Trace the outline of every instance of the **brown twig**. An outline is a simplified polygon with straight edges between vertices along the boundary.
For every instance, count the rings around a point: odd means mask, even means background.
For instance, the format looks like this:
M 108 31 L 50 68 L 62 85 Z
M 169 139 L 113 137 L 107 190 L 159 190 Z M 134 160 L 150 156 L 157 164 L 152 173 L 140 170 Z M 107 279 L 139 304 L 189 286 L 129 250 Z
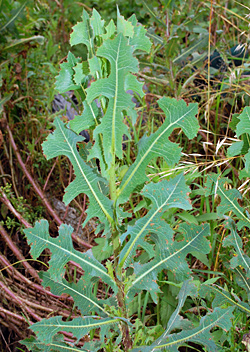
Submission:
M 7 287 L 1 280 L 0 283 L 1 293 L 3 294 L 10 299 L 11 299 L 12 302 L 16 302 L 16 303 L 22 310 L 24 314 L 28 313 L 31 316 L 37 321 L 40 321 L 42 318 L 35 313 L 20 300 L 20 298 L 16 296 L 14 292 Z
M 41 281 L 35 269 L 30 266 L 30 265 L 22 254 L 9 236 L 1 224 L 0 225 L 0 233 L 5 242 L 14 254 L 19 261 L 21 261 L 23 265 L 31 275 L 33 277 L 39 282 Z

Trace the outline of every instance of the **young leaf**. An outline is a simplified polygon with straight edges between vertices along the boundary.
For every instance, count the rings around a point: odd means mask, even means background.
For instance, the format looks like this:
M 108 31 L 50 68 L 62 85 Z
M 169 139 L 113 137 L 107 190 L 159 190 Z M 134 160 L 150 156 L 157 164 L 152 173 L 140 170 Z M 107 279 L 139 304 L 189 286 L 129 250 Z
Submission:
M 210 330 L 215 327 L 219 327 L 227 331 L 231 328 L 232 324 L 233 314 L 234 307 L 231 307 L 227 309 L 216 308 L 212 313 L 208 314 L 201 319 L 199 326 L 191 330 L 184 330 L 179 333 L 174 334 L 166 336 L 164 340 L 160 344 L 156 345 L 156 342 L 150 346 L 144 346 L 137 348 L 133 349 L 132 352 L 143 352 L 164 351 L 179 352 L 178 348 L 186 342 L 192 342 L 201 345 L 205 346 L 209 352 L 216 352 L 217 348 L 215 344 L 212 339 L 212 335 L 210 334 Z
M 88 50 L 88 54 L 90 58 L 94 56 L 94 51 L 93 34 L 93 30 L 90 24 L 90 19 L 88 13 L 84 10 L 83 9 L 82 20 L 82 21 L 77 23 L 73 28 L 73 32 L 71 34 L 70 38 L 70 42 L 71 46 L 73 46 L 79 44 L 84 44 L 86 45 Z
M 143 290 L 148 290 L 156 303 L 157 301 L 157 293 L 159 290 L 156 280 L 157 280 L 157 274 L 164 269 L 171 270 L 176 276 L 180 282 L 185 280 L 190 276 L 191 272 L 185 260 L 187 254 L 193 251 L 199 251 L 202 253 L 206 254 L 210 252 L 210 243 L 206 238 L 209 234 L 209 225 L 207 224 L 199 226 L 195 225 L 181 224 L 178 231 L 183 235 L 183 240 L 178 242 L 173 240 L 166 243 L 166 240 L 160 236 L 151 235 L 151 239 L 156 243 L 156 254 L 153 260 L 143 265 L 138 263 L 134 263 L 135 278 L 130 285 L 126 297 L 129 301 L 133 298 L 135 294 Z
M 73 229 L 71 226 L 63 224 L 59 229 L 59 236 L 55 238 L 50 237 L 49 232 L 49 226 L 47 220 L 42 220 L 36 223 L 34 228 L 30 228 L 23 230 L 31 247 L 31 254 L 36 260 L 45 248 L 47 248 L 51 251 L 50 267 L 47 273 L 50 275 L 51 279 L 57 282 L 62 282 L 65 270 L 65 265 L 70 261 L 80 264 L 83 270 L 92 276 L 100 278 L 109 285 L 116 291 L 116 284 L 108 274 L 106 269 L 92 256 L 90 252 L 82 253 L 74 249 L 73 246 L 71 236 Z
M 172 132 L 175 128 L 181 128 L 188 138 L 193 138 L 198 132 L 199 125 L 195 117 L 198 111 L 198 105 L 194 103 L 188 105 L 188 107 L 184 101 L 178 101 L 174 99 L 164 97 L 157 102 L 166 115 L 164 123 L 156 132 L 148 137 L 144 136 L 140 141 L 138 147 L 138 155 L 134 163 L 130 167 L 123 180 L 118 191 L 119 196 L 118 200 L 119 204 L 124 203 L 137 186 L 143 184 L 147 179 L 145 172 L 146 167 L 154 157 L 162 157 L 165 159 L 169 166 L 173 166 L 180 160 L 181 150 L 176 143 L 170 142 L 169 137 Z
M 94 9 L 93 8 L 92 16 L 90 20 L 91 27 L 93 28 L 94 35 L 97 36 L 101 36 L 104 32 L 104 20 L 101 20 L 101 17 L 99 13 Z
M 129 226 L 126 232 L 120 237 L 122 244 L 130 234 L 130 239 L 126 244 L 121 252 L 120 256 L 119 265 L 125 267 L 129 265 L 129 260 L 135 253 L 136 248 L 139 246 L 147 250 L 148 247 L 150 258 L 155 254 L 145 240 L 145 236 L 149 233 L 154 233 L 158 236 L 160 236 L 165 239 L 166 243 L 172 241 L 173 232 L 169 225 L 164 221 L 162 221 L 161 217 L 166 210 L 171 208 L 190 209 L 192 208 L 189 202 L 188 195 L 190 189 L 186 186 L 184 176 L 181 174 L 172 179 L 159 182 L 158 184 L 152 183 L 145 186 L 141 193 L 144 197 L 149 198 L 152 202 L 151 210 L 147 214 L 147 215 L 137 221 L 134 226 Z
M 108 107 L 100 125 L 94 131 L 95 138 L 99 133 L 103 135 L 103 142 L 105 159 L 108 165 L 111 163 L 114 153 L 121 159 L 123 154 L 122 149 L 122 137 L 125 133 L 129 138 L 128 128 L 123 121 L 123 110 L 127 111 L 129 116 L 133 113 L 135 104 L 132 102 L 131 95 L 125 92 L 125 81 L 127 74 L 138 72 L 138 60 L 133 57 L 133 49 L 127 45 L 127 40 L 121 33 L 117 37 L 112 40 L 108 39 L 103 44 L 97 51 L 97 56 L 103 57 L 109 61 L 111 66 L 111 71 L 109 77 L 97 80 L 87 89 L 87 102 L 91 103 L 95 99 L 100 96 L 104 96 L 109 99 Z
M 102 194 L 98 185 L 98 182 L 107 182 L 103 178 L 95 173 L 90 166 L 85 163 L 80 156 L 77 150 L 76 145 L 77 142 L 81 142 L 84 138 L 75 134 L 74 132 L 64 126 L 63 122 L 57 117 L 55 121 L 56 130 L 48 136 L 47 140 L 42 145 L 45 156 L 50 159 L 59 155 L 64 155 L 69 158 L 73 166 L 76 177 L 66 189 L 65 194 L 63 199 L 65 204 L 69 204 L 75 197 L 81 193 L 85 193 L 89 198 L 89 205 L 87 211 L 88 215 L 85 224 L 91 217 L 98 217 L 105 225 L 107 231 L 113 222 L 112 204 L 111 200 L 106 197 Z

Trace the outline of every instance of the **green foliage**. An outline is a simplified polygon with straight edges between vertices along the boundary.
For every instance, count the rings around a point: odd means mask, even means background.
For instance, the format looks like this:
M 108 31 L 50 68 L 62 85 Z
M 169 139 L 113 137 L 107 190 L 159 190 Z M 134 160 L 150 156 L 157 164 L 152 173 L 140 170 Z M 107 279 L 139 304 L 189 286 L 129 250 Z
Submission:
M 231 330 L 235 310 L 249 314 L 248 304 L 234 294 L 214 284 L 216 280 L 203 283 L 191 279 L 194 275 L 189 265 L 189 258 L 197 256 L 200 261 L 208 262 L 207 257 L 211 250 L 210 240 L 211 235 L 209 223 L 201 224 L 196 220 L 191 223 L 184 221 L 192 218 L 189 195 L 191 191 L 183 174 L 177 173 L 164 181 L 155 183 L 146 176 L 147 167 L 154 160 L 160 160 L 173 168 L 179 163 L 182 149 L 177 143 L 172 142 L 171 135 L 178 128 L 189 139 L 195 138 L 199 128 L 196 116 L 198 109 L 197 104 L 164 97 L 158 100 L 159 112 L 164 118 L 162 125 L 150 134 L 145 134 L 140 138 L 134 160 L 124 165 L 123 135 L 133 142 L 133 131 L 137 118 L 137 111 L 129 91 L 142 98 L 144 94 L 142 88 L 143 84 L 135 77 L 139 70 L 137 55 L 147 55 L 150 51 L 151 44 L 143 26 L 138 23 L 134 14 L 126 21 L 117 9 L 117 25 L 111 20 L 107 26 L 95 9 L 91 16 L 83 9 L 82 21 L 74 25 L 70 40 L 71 46 L 84 45 L 87 53 L 86 59 L 78 58 L 70 51 L 56 79 L 56 89 L 62 93 L 73 89 L 82 101 L 83 112 L 68 124 L 64 124 L 58 116 L 54 121 L 55 129 L 43 144 L 43 150 L 47 160 L 62 155 L 69 159 L 74 169 L 75 177 L 65 190 L 64 201 L 67 205 L 80 194 L 86 194 L 89 199 L 86 222 L 93 217 L 98 219 L 103 237 L 95 248 L 84 253 L 74 249 L 71 237 L 73 230 L 71 226 L 61 225 L 59 229 L 59 237 L 50 237 L 48 221 L 44 220 L 37 222 L 34 228 L 25 230 L 33 258 L 38 258 L 45 249 L 49 249 L 51 254 L 48 271 L 39 273 L 44 285 L 57 295 L 65 293 L 72 297 L 82 316 L 65 322 L 59 315 L 33 324 L 30 328 L 37 336 L 21 342 L 33 351 L 48 351 L 79 350 L 77 343 L 85 335 L 93 336 L 93 330 L 98 331 L 99 342 L 90 341 L 84 344 L 83 351 L 98 351 L 102 348 L 107 351 L 178 351 L 179 347 L 191 342 L 203 346 L 209 351 L 217 351 L 214 329 Z M 208 177 L 206 188 L 203 193 L 206 197 L 218 195 L 221 201 L 216 214 L 223 220 L 232 212 L 238 221 L 236 225 L 227 217 L 227 228 L 230 232 L 222 244 L 236 253 L 229 265 L 237 274 L 240 286 L 249 295 L 249 259 L 242 249 L 242 242 L 236 231 L 249 226 L 248 213 L 237 203 L 241 196 L 236 189 L 225 190 L 225 179 L 212 174 Z M 169 315 L 169 319 L 162 324 L 159 318 L 162 293 L 161 278 L 170 277 L 178 289 L 178 301 Z M 193 322 L 182 313 L 183 305 L 191 306 L 190 301 L 203 300 L 205 312 L 209 310 L 204 302 L 209 295 L 213 310 Z M 79 264 L 85 273 L 75 282 L 69 282 L 65 267 L 69 262 Z M 145 309 L 150 304 L 158 308 L 157 324 L 153 321 L 145 324 Z M 109 298 L 98 298 L 93 288 L 98 284 L 108 288 Z M 64 342 L 59 332 L 71 332 L 76 339 L 71 345 Z M 87 128 L 93 138 L 88 146 L 79 132 Z M 136 209 L 130 205 L 136 196 L 143 200 Z M 137 319 L 133 316 L 135 302 L 138 302 Z M 239 137 L 243 127 L 239 124 Z M 104 261 L 111 256 L 113 261 Z
M 242 113 L 238 116 L 237 115 L 236 133 L 237 137 L 242 139 L 232 144 L 228 149 L 228 156 L 230 157 L 238 155 L 243 155 L 245 164 L 245 169 L 241 170 L 241 174 L 245 171 L 247 175 L 249 175 L 250 169 L 250 152 L 249 148 L 250 148 L 249 142 L 250 126 L 250 109 L 248 106 L 243 109 Z

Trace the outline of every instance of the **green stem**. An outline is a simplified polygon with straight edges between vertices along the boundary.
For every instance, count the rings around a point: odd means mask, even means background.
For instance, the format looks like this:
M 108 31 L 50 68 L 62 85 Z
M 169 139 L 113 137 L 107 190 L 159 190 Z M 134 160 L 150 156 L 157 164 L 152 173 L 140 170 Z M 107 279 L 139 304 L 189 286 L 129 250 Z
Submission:
M 117 298 L 118 304 L 121 311 L 121 316 L 127 319 L 128 318 L 127 313 L 125 302 L 124 285 L 120 280 L 121 276 L 121 273 L 118 273 L 118 260 L 121 249 L 120 241 L 119 236 L 120 238 L 120 233 L 117 227 L 117 220 L 112 229 L 112 240 L 114 252 L 114 276 L 118 287 Z M 116 185 L 115 154 L 115 147 L 116 146 L 112 145 L 112 159 L 111 166 L 109 172 L 110 177 L 109 179 L 110 197 L 114 202 L 114 219 L 116 219 L 115 208 L 115 204 L 117 197 Z M 132 341 L 130 335 L 129 328 L 127 324 L 121 321 L 121 327 L 123 339 L 124 349 L 126 352 L 130 350 L 132 346 Z

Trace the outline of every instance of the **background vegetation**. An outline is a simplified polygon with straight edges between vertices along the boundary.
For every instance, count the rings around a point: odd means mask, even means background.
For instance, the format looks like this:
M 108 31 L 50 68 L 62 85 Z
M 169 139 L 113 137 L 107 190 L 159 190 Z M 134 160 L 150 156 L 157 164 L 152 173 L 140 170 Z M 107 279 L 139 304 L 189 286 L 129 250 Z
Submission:
M 227 1 L 104 1 L 89 1 L 51 0 L 27 1 L 1 0 L 0 6 L 0 101 L 1 124 L 0 139 L 1 224 L 0 283 L 1 287 L 0 332 L 1 347 L 3 351 L 26 350 L 18 341 L 30 335 L 29 325 L 55 315 L 70 319 L 80 315 L 71 298 L 66 296 L 60 299 L 41 286 L 37 271 L 44 270 L 49 260 L 49 252 L 45 252 L 37 261 L 31 259 L 23 229 L 33 226 L 36 220 L 44 218 L 49 220 L 51 233 L 57 234 L 57 226 L 64 222 L 74 224 L 73 242 L 76 249 L 84 251 L 102 241 L 102 231 L 96 231 L 97 221 L 91 221 L 81 230 L 81 226 L 86 216 L 85 211 L 88 207 L 88 197 L 80 194 L 67 208 L 61 203 L 64 190 L 73 179 L 73 168 L 64 155 L 48 161 L 43 156 L 41 145 L 52 130 L 55 117 L 59 116 L 66 122 L 66 112 L 53 110 L 53 100 L 57 92 L 54 85 L 56 76 L 69 51 L 69 37 L 73 26 L 79 21 L 83 9 L 90 13 L 95 7 L 107 22 L 117 16 L 116 3 L 125 19 L 135 13 L 139 22 L 144 25 L 153 44 L 149 53 L 139 55 L 140 69 L 137 77 L 143 81 L 146 95 L 142 98 L 136 95 L 138 119 L 132 133 L 133 142 L 124 141 L 124 157 L 119 166 L 120 175 L 137 157 L 137 141 L 147 132 L 151 135 L 165 120 L 155 101 L 164 96 L 185 100 L 188 104 L 197 102 L 199 107 L 197 116 L 200 126 L 197 138 L 190 140 L 176 129 L 170 138 L 182 147 L 182 155 L 179 164 L 173 168 L 157 157 L 147 165 L 146 175 L 156 183 L 160 180 L 168 180 L 183 171 L 191 192 L 192 211 L 188 211 L 168 210 L 166 217 L 173 228 L 178 228 L 182 222 L 198 225 L 206 221 L 210 226 L 211 252 L 194 256 L 188 253 L 187 259 L 195 283 L 217 284 L 226 299 L 214 301 L 214 293 L 188 298 L 181 310 L 182 317 L 190 320 L 196 328 L 206 312 L 213 311 L 216 306 L 235 307 L 232 324 L 228 331 L 216 328 L 211 331 L 218 350 L 231 351 L 244 351 L 249 330 L 249 246 L 248 242 L 249 220 L 249 156 L 248 111 L 249 101 L 249 63 L 248 56 L 250 12 L 247 2 Z M 170 271 L 162 271 L 158 277 L 161 292 L 157 306 L 145 291 L 131 309 L 131 314 L 137 322 L 137 333 L 138 345 L 149 345 L 161 335 L 178 304 L 177 298 L 181 285 Z M 148 205 L 138 196 L 131 199 L 127 211 L 133 211 L 135 221 L 147 213 Z M 237 223 L 237 247 L 233 239 L 235 225 L 225 226 L 223 215 L 231 217 Z M 178 351 L 210 351 L 196 343 L 189 343 Z M 85 46 L 78 45 L 72 48 L 73 55 L 86 59 L 87 53 Z M 67 272 L 68 277 L 73 283 L 78 274 L 74 267 L 68 266 Z M 105 287 L 96 285 L 96 295 L 102 295 Z M 214 189 L 209 182 L 208 175 L 215 175 Z M 99 340 L 98 331 L 91 331 L 94 342 Z M 104 260 L 110 257 L 111 253 L 105 253 Z

